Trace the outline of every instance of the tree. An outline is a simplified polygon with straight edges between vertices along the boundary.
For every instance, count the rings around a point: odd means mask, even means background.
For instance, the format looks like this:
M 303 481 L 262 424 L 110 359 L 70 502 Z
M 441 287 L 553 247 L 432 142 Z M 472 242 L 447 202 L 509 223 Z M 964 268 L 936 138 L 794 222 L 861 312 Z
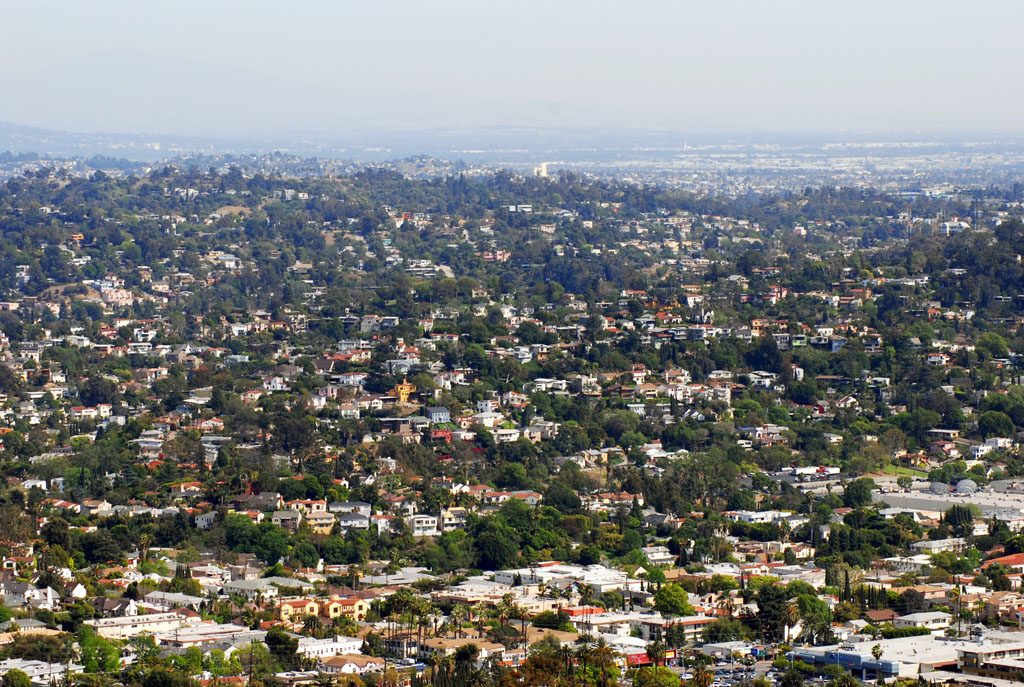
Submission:
M 574 513 L 578 512 L 581 506 L 581 501 L 575 490 L 568 485 L 561 481 L 555 481 L 549 487 L 545 493 L 544 498 L 544 504 L 555 508 L 564 513 Z
M 873 480 L 869 478 L 860 478 L 849 483 L 844 490 L 843 499 L 846 506 L 853 508 L 859 508 L 871 504 L 872 492 L 875 488 L 875 484 Z
M 703 638 L 706 643 L 713 643 L 740 640 L 743 636 L 745 627 L 742 622 L 734 618 L 720 618 L 709 625 L 704 631 Z
M 797 599 L 797 605 L 799 613 L 799 617 L 803 620 L 804 626 L 801 634 L 813 644 L 830 642 L 833 638 L 832 625 L 832 613 L 827 604 L 812 594 L 800 594 Z
M 31 687 L 32 683 L 28 675 L 22 671 L 17 669 L 13 669 L 5 673 L 0 683 L 0 687 Z
M 654 605 L 655 609 L 664 614 L 672 616 L 686 616 L 691 615 L 695 612 L 692 606 L 689 602 L 688 594 L 686 590 L 678 584 L 671 583 L 662 586 L 654 595 Z
M 101 404 L 105 404 L 116 405 L 120 399 L 117 383 L 99 375 L 91 377 L 85 381 L 79 391 L 79 397 L 83 405 L 92 407 Z
M 978 431 L 983 438 L 998 437 L 1008 437 L 1013 435 L 1015 430 L 1014 422 L 1006 413 L 999 411 L 987 411 L 980 414 L 978 418 Z
M 956 504 L 946 511 L 943 518 L 956 535 L 962 537 L 969 536 L 973 531 L 974 512 L 969 505 Z
M 927 601 L 922 593 L 914 589 L 907 589 L 899 595 L 896 605 L 896 609 L 903 615 L 922 612 L 926 610 L 929 606 Z
M 517 562 L 520 551 L 520 538 L 514 530 L 492 517 L 483 521 L 477 531 L 475 541 L 478 557 L 478 565 L 485 570 L 498 570 L 511 567 Z
M 679 679 L 677 675 L 667 668 L 658 666 L 652 667 L 643 667 L 637 670 L 633 682 L 634 687 L 679 687 Z
M 786 629 L 786 620 L 788 595 L 784 589 L 774 584 L 766 584 L 759 589 L 756 598 L 758 609 L 757 615 L 763 640 L 770 642 L 778 642 L 783 639 Z
M 106 673 L 118 671 L 120 655 L 119 649 L 107 640 L 99 636 L 88 625 L 81 625 L 78 634 L 79 650 L 82 664 L 88 673 Z
M 666 653 L 666 647 L 661 641 L 655 641 L 648 644 L 645 650 L 648 657 L 657 668 L 659 666 L 664 662 Z
M 281 528 L 269 523 L 263 523 L 258 526 L 258 536 L 254 543 L 252 552 L 261 560 L 269 565 L 276 563 L 288 553 L 288 535 Z
M 690 686 L 695 687 L 711 687 L 714 681 L 714 674 L 708 666 L 702 663 L 694 671 L 689 683 Z
M 269 649 L 270 653 L 283 669 L 288 670 L 294 670 L 296 666 L 296 653 L 298 646 L 298 640 L 287 633 L 279 626 L 275 626 L 267 632 L 265 640 L 266 647 Z
M 531 624 L 536 627 L 556 630 L 561 629 L 569 622 L 569 615 L 563 611 L 559 610 L 558 612 L 552 611 L 544 611 L 535 615 L 532 619 Z
M 336 687 L 337 683 L 334 676 L 327 673 L 319 672 L 313 682 L 313 687 Z
M 8 365 L 0 365 L 0 393 L 11 394 L 16 393 L 21 387 L 21 381 Z
M 977 349 L 985 353 L 990 357 L 995 358 L 1004 358 L 1008 356 L 1009 352 L 1009 348 L 1005 338 L 994 332 L 986 332 L 977 337 L 976 344 Z

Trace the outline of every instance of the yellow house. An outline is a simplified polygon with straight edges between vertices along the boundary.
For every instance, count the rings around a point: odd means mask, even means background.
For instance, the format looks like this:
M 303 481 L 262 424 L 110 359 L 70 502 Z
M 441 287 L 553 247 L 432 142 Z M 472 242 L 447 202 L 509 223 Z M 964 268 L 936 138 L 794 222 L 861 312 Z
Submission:
M 305 524 L 316 534 L 326 535 L 332 532 L 335 522 L 335 515 L 325 512 L 312 512 L 307 515 L 305 519 Z
M 321 603 L 321 615 L 332 620 L 344 616 L 343 607 L 343 602 L 339 599 L 333 598 Z
M 278 607 L 280 619 L 284 622 L 291 623 L 298 623 L 303 621 L 306 617 L 311 615 L 316 616 L 320 611 L 318 603 L 314 600 L 308 599 L 303 599 L 299 600 L 292 600 L 282 601 Z
M 403 378 L 403 382 L 397 385 L 391 390 L 391 394 L 397 398 L 397 402 L 401 404 L 405 404 L 409 402 L 410 396 L 417 391 L 417 387 Z
M 325 606 L 325 615 L 330 618 L 347 617 L 353 620 L 360 621 L 364 620 L 370 608 L 370 603 L 368 600 L 359 598 L 343 598 L 341 599 L 331 599 Z

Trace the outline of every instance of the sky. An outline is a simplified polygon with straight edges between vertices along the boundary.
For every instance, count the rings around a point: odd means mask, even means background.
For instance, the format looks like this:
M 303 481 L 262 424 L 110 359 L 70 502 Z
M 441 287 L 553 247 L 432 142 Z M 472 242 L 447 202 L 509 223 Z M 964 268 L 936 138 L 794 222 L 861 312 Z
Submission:
M 0 121 L 64 130 L 216 136 L 318 134 L 376 131 L 519 127 L 652 130 L 695 133 L 964 132 L 1020 133 L 1024 126 L 1024 94 L 1016 73 L 1024 61 L 1024 4 L 1015 0 L 856 0 L 623 0 L 616 2 L 597 0 L 181 0 L 6 0 L 0 4 Z

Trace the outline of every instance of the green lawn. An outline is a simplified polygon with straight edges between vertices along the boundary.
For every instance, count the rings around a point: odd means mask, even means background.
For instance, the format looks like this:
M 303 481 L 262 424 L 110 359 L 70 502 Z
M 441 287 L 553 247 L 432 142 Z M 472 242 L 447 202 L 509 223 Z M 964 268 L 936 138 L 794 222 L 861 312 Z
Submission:
M 924 471 L 901 466 L 889 465 L 883 469 L 883 473 L 889 475 L 914 477 L 927 478 L 928 473 Z

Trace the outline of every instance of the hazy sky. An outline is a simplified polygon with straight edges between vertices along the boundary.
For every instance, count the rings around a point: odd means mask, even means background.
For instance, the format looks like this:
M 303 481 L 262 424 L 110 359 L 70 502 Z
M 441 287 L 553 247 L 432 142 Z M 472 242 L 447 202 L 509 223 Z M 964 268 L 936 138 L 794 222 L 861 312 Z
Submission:
M 612 2 L 597 0 L 274 0 L 2 0 L 0 12 L 0 120 L 70 130 L 194 134 L 330 132 L 364 129 L 512 126 L 650 128 L 683 132 L 984 131 L 1024 131 L 1024 97 L 1018 73 L 1024 62 L 1024 3 L 1014 0 L 747 0 L 639 0 Z

